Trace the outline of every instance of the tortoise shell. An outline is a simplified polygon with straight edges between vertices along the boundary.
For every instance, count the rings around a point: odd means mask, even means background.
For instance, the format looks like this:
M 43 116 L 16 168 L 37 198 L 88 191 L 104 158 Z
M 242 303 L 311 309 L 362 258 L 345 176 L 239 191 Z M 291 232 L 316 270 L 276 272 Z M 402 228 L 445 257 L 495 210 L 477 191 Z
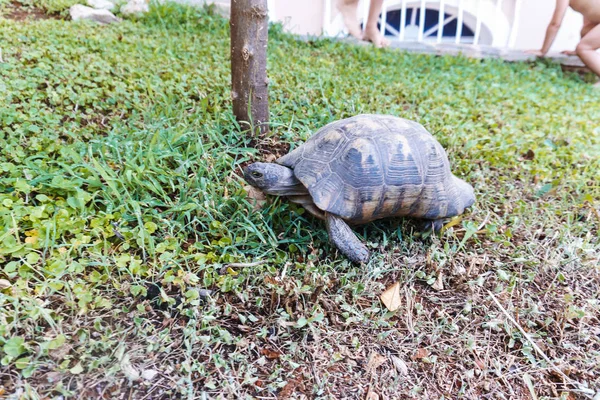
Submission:
M 306 143 L 275 162 L 293 169 L 295 175 L 308 190 L 316 206 L 322 210 L 338 216 L 352 223 L 364 223 L 385 217 L 404 216 L 431 219 L 444 218 L 460 214 L 470 205 L 458 200 L 463 191 L 472 189 L 470 185 L 454 176 L 451 172 L 446 152 L 435 138 L 421 124 L 393 116 L 364 114 L 331 123 L 318 130 Z

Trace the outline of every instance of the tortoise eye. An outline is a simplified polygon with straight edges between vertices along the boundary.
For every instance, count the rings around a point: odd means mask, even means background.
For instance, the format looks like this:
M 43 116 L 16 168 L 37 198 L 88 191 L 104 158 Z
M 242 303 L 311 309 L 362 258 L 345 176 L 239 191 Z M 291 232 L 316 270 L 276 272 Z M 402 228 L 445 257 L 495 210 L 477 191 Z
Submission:
M 251 173 L 253 177 L 258 178 L 262 177 L 263 175 L 263 174 L 257 171 L 254 171 Z

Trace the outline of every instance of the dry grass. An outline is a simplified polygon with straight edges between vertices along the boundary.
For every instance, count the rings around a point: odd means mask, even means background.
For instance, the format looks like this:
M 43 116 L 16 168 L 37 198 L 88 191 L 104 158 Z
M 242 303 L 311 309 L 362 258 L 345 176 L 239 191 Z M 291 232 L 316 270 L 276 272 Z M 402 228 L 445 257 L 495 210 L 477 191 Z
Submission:
M 544 63 L 531 65 L 414 55 L 323 41 L 303 43 L 272 29 L 270 40 L 272 135 L 260 140 L 247 138 L 236 127 L 230 112 L 227 23 L 209 12 L 164 4 L 143 19 L 100 28 L 54 20 L 19 22 L 0 19 L 0 39 L 15 46 L 3 49 L 0 86 L 8 94 L 0 99 L 0 144 L 7 150 L 0 158 L 0 277 L 12 286 L 0 291 L 0 397 L 12 399 L 202 399 L 206 398 L 315 399 L 596 399 L 600 398 L 600 273 L 599 96 L 576 76 Z M 372 260 L 362 268 L 348 263 L 328 244 L 323 224 L 284 200 L 270 198 L 257 210 L 243 190 L 240 167 L 253 159 L 270 160 L 294 147 L 326 122 L 362 112 L 385 112 L 420 121 L 439 138 L 449 153 L 453 170 L 473 184 L 478 198 L 473 208 L 439 237 L 413 235 L 410 221 L 381 221 L 357 229 L 373 252 Z M 387 312 L 378 296 L 396 281 L 400 286 L 401 308 Z

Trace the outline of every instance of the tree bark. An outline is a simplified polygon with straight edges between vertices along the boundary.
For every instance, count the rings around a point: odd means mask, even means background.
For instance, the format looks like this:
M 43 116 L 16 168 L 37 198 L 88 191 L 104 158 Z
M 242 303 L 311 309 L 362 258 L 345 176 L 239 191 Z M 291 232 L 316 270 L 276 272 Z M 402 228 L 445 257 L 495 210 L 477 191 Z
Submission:
M 267 62 L 268 18 L 267 0 L 231 0 L 230 30 L 231 40 L 231 67 L 233 112 L 238 122 L 243 126 L 253 128 L 255 132 L 264 133 L 268 131 L 269 114 L 268 105 L 268 83 L 266 67 Z

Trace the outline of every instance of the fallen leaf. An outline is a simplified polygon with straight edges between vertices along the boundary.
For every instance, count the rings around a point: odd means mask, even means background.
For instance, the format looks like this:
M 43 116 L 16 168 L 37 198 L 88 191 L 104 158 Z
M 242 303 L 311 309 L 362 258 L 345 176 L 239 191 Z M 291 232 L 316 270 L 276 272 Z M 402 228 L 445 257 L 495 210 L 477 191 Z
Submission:
M 73 367 L 68 371 L 76 375 L 82 373 L 84 369 L 80 362 Z
M 266 197 L 264 193 L 258 189 L 250 185 L 246 185 L 243 189 L 245 190 L 250 203 L 253 207 L 253 211 L 255 211 L 262 208 L 266 201 Z
M 267 154 L 265 158 L 265 162 L 274 162 L 277 158 L 278 157 L 274 154 L 271 153 Z
M 386 362 L 386 358 L 380 354 L 376 352 L 372 352 L 370 356 L 367 365 L 367 371 L 373 371 Z
M 302 381 L 302 370 L 296 372 L 294 377 L 288 381 L 286 385 L 284 386 L 279 394 L 278 398 L 283 399 L 289 399 L 294 398 L 293 395 L 296 391 L 297 387 L 301 385 Z
M 4 279 L 0 279 L 0 290 L 7 289 L 11 287 L 12 285 L 9 281 Z
M 375 392 L 370 389 L 369 390 L 366 396 L 365 400 L 379 400 L 379 395 Z
M 526 385 L 529 390 L 530 393 L 533 400 L 537 400 L 538 398 L 535 391 L 534 386 L 534 384 L 530 375 L 526 373 L 522 376 L 522 378 Z
M 52 372 L 48 372 L 45 376 L 46 380 L 50 383 L 54 383 L 58 382 L 61 378 L 63 374 L 59 373 L 61 372 L 54 371 L 50 371 Z M 0 395 L 2 394 L 1 392 Z
M 480 360 L 476 358 L 474 362 L 475 362 L 476 366 L 481 370 L 483 371 L 485 368 L 485 364 Z
M 452 217 L 450 221 L 443 226 L 442 230 L 445 231 L 450 228 L 457 225 L 462 221 L 463 217 L 463 215 Z
M 384 305 L 391 311 L 395 311 L 400 308 L 401 304 L 400 293 L 399 294 L 400 287 L 400 283 L 396 281 L 396 283 L 387 288 L 380 296 L 380 298 Z
M 535 157 L 535 153 L 530 148 L 527 152 L 522 154 L 523 159 L 528 160 L 533 160 Z
M 400 374 L 404 375 L 408 375 L 408 367 L 406 363 L 399 357 L 392 355 L 391 354 L 391 359 L 396 369 Z
M 424 358 L 428 356 L 429 354 L 428 350 L 424 348 L 418 348 L 416 353 L 414 354 L 412 358 L 415 360 L 423 359 Z
M 52 359 L 61 361 L 65 359 L 68 355 L 70 352 L 72 348 L 69 344 L 65 344 L 61 346 L 60 346 L 55 349 L 50 349 L 49 351 L 49 355 Z
M 148 370 L 144 370 L 141 374 L 141 377 L 145 380 L 150 381 L 154 379 L 158 373 L 158 371 L 151 369 L 146 369 Z
M 443 290 L 444 286 L 443 285 L 443 275 L 441 271 L 440 271 L 437 277 L 435 282 L 431 285 L 432 288 L 439 291 L 442 290 Z
M 128 379 L 132 381 L 136 381 L 140 379 L 140 374 L 138 370 L 132 365 L 129 359 L 129 355 L 125 355 L 121 361 L 120 366 L 123 373 Z
M 276 359 L 278 358 L 283 354 L 279 352 L 268 348 L 264 348 L 260 350 L 260 354 L 264 355 L 266 358 L 271 359 Z
M 265 284 L 269 284 L 279 286 L 280 284 L 280 282 L 276 278 L 269 276 L 265 276 L 264 279 Z

